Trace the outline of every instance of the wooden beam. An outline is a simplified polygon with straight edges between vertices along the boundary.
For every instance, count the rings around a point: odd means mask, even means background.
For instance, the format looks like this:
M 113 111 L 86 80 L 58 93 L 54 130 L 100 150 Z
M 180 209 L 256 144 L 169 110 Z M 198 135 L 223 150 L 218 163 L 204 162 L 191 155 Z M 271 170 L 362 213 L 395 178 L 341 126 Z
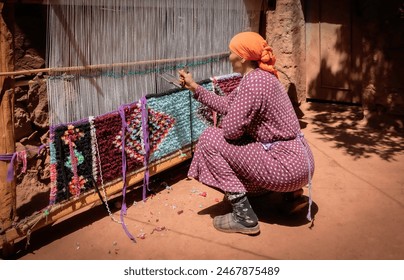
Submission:
M 16 187 L 14 181 L 10 182 L 7 182 L 7 174 L 10 162 L 0 161 L 0 232 L 10 227 L 16 211 Z M 13 125 L 13 118 L 12 114 L 13 110 L 13 99 L 14 95 L 11 89 L 1 92 L 0 101 L 0 154 L 11 154 L 15 152 Z M 2 87 L 0 79 L 0 89 Z
M 0 2 L 6 2 L 10 4 L 22 3 L 23 4 L 47 4 L 47 0 L 0 0 Z
M 13 117 L 14 105 L 13 80 L 5 77 L 0 77 L 0 154 L 11 154 L 15 152 L 14 122 Z M 10 228 L 16 213 L 16 187 L 14 182 L 7 182 L 7 173 L 9 162 L 0 161 L 0 234 L 1 238 L 0 243 L 4 247 L 8 242 L 8 240 L 4 238 L 3 232 Z M 0 71 L 13 71 L 13 35 L 7 24 L 10 23 L 13 16 L 12 6 L 7 6 L 8 10 L 5 9 L 6 5 L 0 1 Z
M 154 60 L 140 61 L 108 64 L 88 65 L 80 66 L 64 67 L 46 68 L 25 70 L 13 71 L 0 71 L 0 76 L 10 76 L 8 77 L 23 75 L 31 75 L 39 73 L 47 73 L 51 74 L 56 73 L 71 73 L 89 70 L 99 70 L 112 69 L 115 67 L 128 67 L 146 65 L 156 65 L 172 63 L 179 62 L 179 61 L 198 60 L 216 58 L 220 59 L 228 56 L 228 52 L 222 52 L 218 53 L 200 56 L 191 57 L 173 58 Z

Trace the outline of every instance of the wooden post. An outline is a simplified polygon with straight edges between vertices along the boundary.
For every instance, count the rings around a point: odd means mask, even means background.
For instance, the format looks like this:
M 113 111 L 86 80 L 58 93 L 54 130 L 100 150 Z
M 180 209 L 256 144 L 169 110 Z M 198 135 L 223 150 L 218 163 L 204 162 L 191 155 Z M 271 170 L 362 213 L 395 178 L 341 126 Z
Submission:
M 15 152 L 14 122 L 13 117 L 14 105 L 13 82 L 13 78 L 0 77 L 0 154 L 11 154 Z M 7 229 L 11 227 L 14 218 L 16 214 L 16 188 L 14 182 L 8 183 L 6 179 L 9 162 L 0 161 L 0 235 L 1 239 L 0 241 L 3 245 L 3 251 L 8 243 L 4 233 Z M 7 17 L 13 17 L 12 5 L 8 6 L 11 8 L 6 11 L 5 7 L 7 5 L 0 1 L 0 71 L 14 71 L 13 54 L 13 37 L 12 33 L 7 25 L 10 21 L 7 20 Z

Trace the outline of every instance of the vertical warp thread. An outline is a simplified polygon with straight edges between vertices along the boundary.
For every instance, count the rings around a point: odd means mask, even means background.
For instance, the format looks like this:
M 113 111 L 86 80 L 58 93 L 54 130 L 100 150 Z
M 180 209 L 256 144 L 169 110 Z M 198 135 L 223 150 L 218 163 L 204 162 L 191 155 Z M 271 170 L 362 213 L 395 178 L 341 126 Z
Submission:
M 161 70 L 175 71 L 183 63 L 192 65 L 194 77 L 198 77 L 198 80 L 211 76 L 227 73 L 232 70 L 226 59 L 211 59 L 204 62 L 195 57 L 227 51 L 229 41 L 234 34 L 251 28 L 249 13 L 243 0 L 209 0 L 201 1 L 195 0 L 155 1 L 109 0 L 60 0 L 49 2 L 48 9 L 47 44 L 46 61 L 49 68 L 104 65 L 114 65 L 114 67 L 61 73 L 52 73 L 47 81 L 47 91 L 49 98 L 50 124 L 55 125 L 74 121 L 111 112 L 121 105 L 140 99 L 143 93 L 158 93 L 169 89 L 169 85 L 160 82 L 156 74 Z M 125 64 L 141 61 L 151 61 L 148 65 L 129 66 Z M 176 58 L 176 63 L 157 63 L 153 61 Z M 191 36 L 197 38 L 208 36 L 205 40 L 186 40 Z

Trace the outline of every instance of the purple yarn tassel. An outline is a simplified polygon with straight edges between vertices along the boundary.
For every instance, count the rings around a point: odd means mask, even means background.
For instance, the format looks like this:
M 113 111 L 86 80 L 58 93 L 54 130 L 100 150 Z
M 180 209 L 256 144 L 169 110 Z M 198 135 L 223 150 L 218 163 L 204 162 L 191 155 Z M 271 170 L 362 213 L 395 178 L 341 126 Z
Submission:
M 6 179 L 8 183 L 12 182 L 14 179 L 14 162 L 17 157 L 18 153 L 16 152 L 12 154 L 0 154 L 0 161 L 9 161 L 10 163 L 7 172 L 7 177 Z M 47 146 L 48 145 L 44 144 L 39 147 L 38 154 L 39 154 L 41 150 Z
M 120 214 L 120 218 L 122 225 L 123 228 L 128 237 L 135 242 L 136 242 L 135 238 L 133 237 L 127 228 L 125 223 L 124 220 L 124 214 L 125 216 L 127 212 L 126 199 L 126 192 L 127 186 L 126 177 L 127 169 L 126 154 L 125 150 L 126 134 L 127 126 L 125 114 L 125 107 L 124 105 L 119 107 L 119 112 L 122 122 L 122 133 L 121 137 L 122 153 L 122 168 L 123 186 L 122 195 L 123 197 L 121 210 Z
M 14 154 L 6 154 L 0 155 L 0 160 L 3 161 L 10 161 L 10 162 L 7 173 L 7 182 L 9 183 L 13 181 L 14 177 L 14 161 L 17 155 L 17 153 L 12 153 Z
M 144 167 L 145 167 L 143 183 L 143 200 L 147 199 L 146 198 L 147 191 L 149 184 L 149 162 L 150 150 L 149 137 L 148 120 L 148 116 L 147 101 L 145 96 L 144 95 L 141 99 L 141 114 L 142 126 L 142 130 L 144 149 Z
M 43 149 L 47 147 L 49 145 L 45 144 L 42 144 L 38 149 L 38 153 L 37 151 L 38 155 L 39 155 Z

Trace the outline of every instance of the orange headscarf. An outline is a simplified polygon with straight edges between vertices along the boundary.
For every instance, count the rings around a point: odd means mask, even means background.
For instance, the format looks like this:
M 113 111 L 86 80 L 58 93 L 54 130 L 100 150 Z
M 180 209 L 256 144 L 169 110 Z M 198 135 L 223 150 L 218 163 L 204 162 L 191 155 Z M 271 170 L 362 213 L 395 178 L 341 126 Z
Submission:
M 246 60 L 257 61 L 260 68 L 273 74 L 278 78 L 278 73 L 274 66 L 276 59 L 273 53 L 271 48 L 263 37 L 257 33 L 253 32 L 241 32 L 234 36 L 231 40 L 229 44 L 229 49 L 236 54 L 242 58 Z

